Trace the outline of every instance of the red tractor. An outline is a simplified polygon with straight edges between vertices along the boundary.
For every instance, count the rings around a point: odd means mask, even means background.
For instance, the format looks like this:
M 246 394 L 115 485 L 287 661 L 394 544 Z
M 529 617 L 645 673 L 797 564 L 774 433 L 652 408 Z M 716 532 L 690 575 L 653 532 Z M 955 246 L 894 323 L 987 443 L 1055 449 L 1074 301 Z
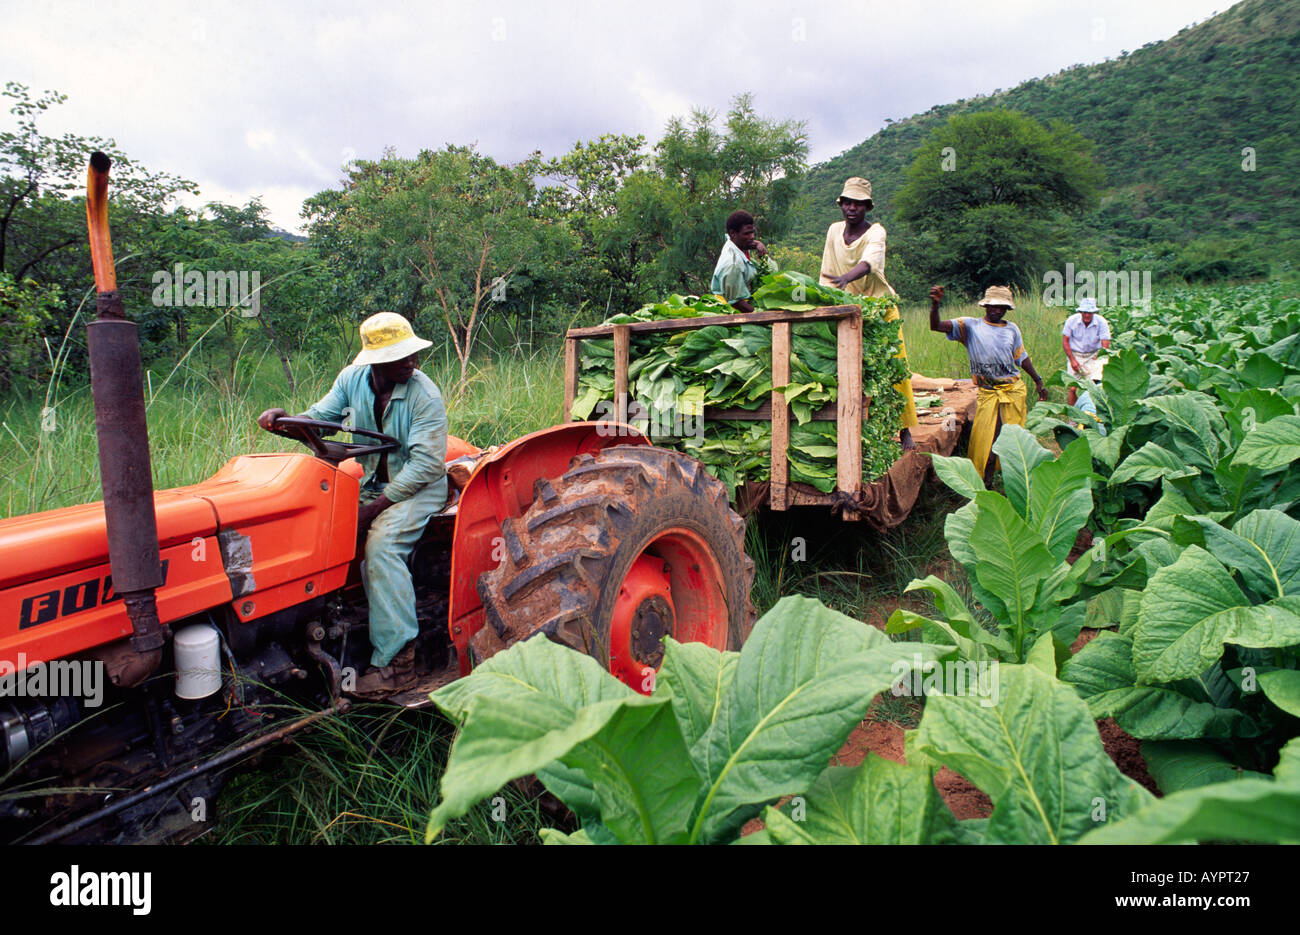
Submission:
M 194 487 L 152 491 L 136 325 L 125 320 L 115 280 L 107 222 L 108 158 L 96 153 L 89 168 L 87 209 L 99 301 L 87 337 L 105 501 L 0 521 L 0 727 L 3 731 L 0 840 L 104 842 L 183 840 L 201 830 L 189 815 L 192 799 L 214 795 L 230 765 L 306 726 L 348 708 L 347 682 L 366 666 L 370 649 L 357 543 L 360 468 L 352 456 L 398 444 L 386 435 L 345 443 L 322 439 L 345 426 L 281 418 L 275 431 L 303 441 L 312 453 L 243 455 Z M 667 637 L 738 650 L 754 623 L 749 594 L 754 565 L 743 551 L 743 522 L 729 507 L 725 488 L 695 459 L 650 444 L 630 427 L 611 423 L 572 423 L 537 432 L 486 452 L 452 438 L 447 456 L 452 492 L 445 510 L 432 518 L 411 558 L 420 630 L 415 651 L 422 684 L 390 699 L 405 706 L 425 703 L 428 693 L 513 642 L 540 634 L 591 655 L 634 688 L 647 691 Z

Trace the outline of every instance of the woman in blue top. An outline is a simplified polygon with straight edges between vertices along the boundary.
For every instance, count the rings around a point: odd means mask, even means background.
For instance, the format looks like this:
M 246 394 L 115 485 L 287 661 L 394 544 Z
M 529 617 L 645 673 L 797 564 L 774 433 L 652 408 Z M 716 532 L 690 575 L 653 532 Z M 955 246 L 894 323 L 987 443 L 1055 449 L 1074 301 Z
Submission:
M 947 334 L 949 340 L 960 341 L 967 350 L 972 378 L 979 389 L 976 414 L 972 427 L 968 454 L 978 471 L 988 484 L 998 459 L 990 457 L 992 446 L 1004 423 L 1024 425 L 1027 412 L 1027 390 L 1019 375 L 1021 367 L 1034 380 L 1039 399 L 1046 400 L 1046 391 L 1024 348 L 1020 330 L 1015 324 L 1004 321 L 1006 313 L 1014 308 L 1010 288 L 1003 286 L 990 286 L 979 303 L 986 311 L 982 318 L 966 317 L 940 321 L 938 313 L 945 292 L 941 285 L 931 288 L 930 330 Z

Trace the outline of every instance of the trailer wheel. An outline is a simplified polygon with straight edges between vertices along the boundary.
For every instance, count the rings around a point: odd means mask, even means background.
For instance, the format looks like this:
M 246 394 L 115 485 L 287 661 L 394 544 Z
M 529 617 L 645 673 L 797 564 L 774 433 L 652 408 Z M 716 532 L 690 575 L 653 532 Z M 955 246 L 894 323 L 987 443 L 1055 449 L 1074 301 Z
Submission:
M 749 596 L 755 565 L 744 552 L 744 521 L 730 508 L 725 486 L 693 458 L 668 449 L 645 445 L 613 447 L 576 457 L 562 478 L 536 481 L 534 504 L 520 517 L 502 524 L 502 563 L 481 575 L 477 585 L 489 626 L 504 645 L 540 634 L 593 656 L 629 686 L 647 693 L 663 657 L 665 635 L 682 642 L 700 641 L 718 649 L 738 650 L 749 634 L 756 615 Z

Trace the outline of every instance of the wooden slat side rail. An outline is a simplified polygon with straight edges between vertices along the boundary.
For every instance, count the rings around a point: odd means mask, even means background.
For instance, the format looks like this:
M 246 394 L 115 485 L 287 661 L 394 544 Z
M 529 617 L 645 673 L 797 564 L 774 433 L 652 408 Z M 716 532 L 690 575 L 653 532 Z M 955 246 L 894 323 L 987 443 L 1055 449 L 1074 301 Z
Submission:
M 840 391 L 837 398 L 837 489 L 854 496 L 858 495 L 862 479 L 861 442 L 862 413 L 860 392 L 849 393 Z M 840 320 L 837 327 L 837 379 L 840 388 L 862 387 L 862 318 L 860 309 L 856 309 L 858 314 Z M 857 520 L 858 514 L 845 510 L 844 520 Z
M 561 422 L 569 422 L 572 418 L 572 407 L 576 395 L 579 361 L 579 339 L 566 337 L 564 355 L 564 398 Z
M 783 392 L 773 390 L 770 399 L 771 423 L 770 476 L 770 502 L 772 510 L 783 511 L 787 509 L 789 410 Z M 781 387 L 789 384 L 790 364 L 791 325 L 788 321 L 772 324 L 772 387 Z
M 630 334 L 628 325 L 614 325 L 613 329 L 614 349 L 614 385 L 615 421 L 626 422 L 629 402 L 628 395 L 628 381 Z
M 619 328 L 627 328 L 631 333 L 640 334 L 648 332 L 690 330 L 714 325 L 729 326 L 748 324 L 770 324 L 780 322 L 790 322 L 797 323 L 824 320 L 841 320 L 855 314 L 861 317 L 861 306 L 824 307 L 802 312 L 788 311 L 771 311 L 638 322 L 622 325 L 606 325 L 572 329 L 566 332 L 566 336 L 572 338 L 608 338 Z

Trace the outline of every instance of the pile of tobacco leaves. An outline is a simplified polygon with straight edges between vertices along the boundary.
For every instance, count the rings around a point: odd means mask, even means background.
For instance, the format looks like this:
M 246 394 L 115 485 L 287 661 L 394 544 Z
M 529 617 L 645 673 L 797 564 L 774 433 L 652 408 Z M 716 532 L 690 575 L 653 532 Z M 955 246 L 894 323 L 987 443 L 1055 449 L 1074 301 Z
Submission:
M 742 482 L 769 480 L 770 421 L 702 420 L 703 406 L 757 410 L 771 394 L 771 326 L 743 324 L 725 327 L 713 325 L 694 330 L 631 335 L 629 371 L 629 418 L 658 444 L 688 452 L 733 489 Z M 872 399 L 862 429 L 863 479 L 871 480 L 886 472 L 901 453 L 897 438 L 904 400 L 892 386 L 908 374 L 905 364 L 896 358 L 900 343 L 900 322 L 884 320 L 895 299 L 858 297 L 793 271 L 762 275 L 751 299 L 756 309 L 802 311 L 825 306 L 857 304 L 863 307 L 863 393 Z M 836 326 L 831 320 L 794 325 L 789 383 L 783 388 L 792 413 L 788 451 L 791 481 L 804 482 L 826 493 L 834 489 L 836 476 L 836 422 L 811 420 L 814 412 L 837 399 Z M 584 340 L 572 418 L 613 417 L 613 339 Z M 647 304 L 633 314 L 613 316 L 605 325 L 729 314 L 736 311 L 718 296 L 671 296 L 660 302 Z

